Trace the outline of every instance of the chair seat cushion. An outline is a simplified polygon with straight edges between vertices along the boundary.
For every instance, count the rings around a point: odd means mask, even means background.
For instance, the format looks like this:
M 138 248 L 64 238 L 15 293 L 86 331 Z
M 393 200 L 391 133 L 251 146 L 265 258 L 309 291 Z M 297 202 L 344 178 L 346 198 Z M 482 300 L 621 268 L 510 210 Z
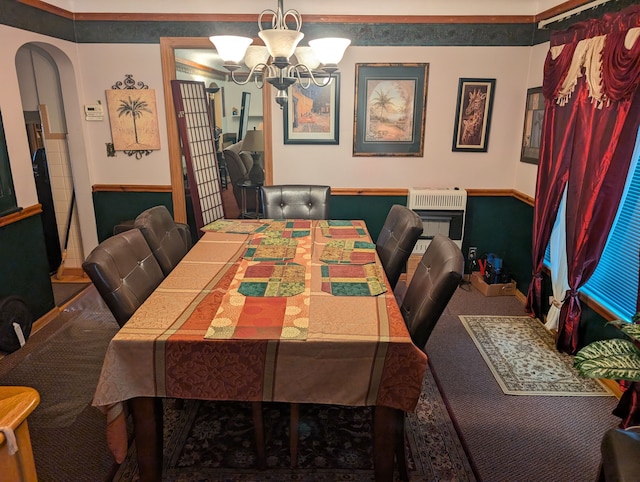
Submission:
M 602 460 L 602 471 L 605 481 L 630 482 L 640 480 L 640 427 L 636 427 L 625 430 L 617 428 L 611 429 L 606 432 L 603 438 L 601 446 Z

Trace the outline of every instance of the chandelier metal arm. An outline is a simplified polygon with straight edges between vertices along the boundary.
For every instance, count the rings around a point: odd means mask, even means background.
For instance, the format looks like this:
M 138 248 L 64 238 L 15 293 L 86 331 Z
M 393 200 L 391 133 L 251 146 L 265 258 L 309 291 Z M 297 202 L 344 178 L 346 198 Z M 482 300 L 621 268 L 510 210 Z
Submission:
M 288 88 L 297 83 L 305 90 L 312 86 L 325 87 L 330 83 L 345 50 L 351 40 L 339 38 L 330 38 L 316 39 L 309 42 L 309 47 L 297 47 L 304 35 L 301 31 L 302 21 L 300 13 L 292 9 L 284 11 L 283 0 L 278 0 L 277 10 L 266 9 L 258 16 L 259 36 L 265 43 L 265 47 L 251 46 L 252 39 L 245 37 L 224 35 L 209 37 L 223 57 L 225 68 L 230 71 L 230 80 L 239 85 L 245 85 L 253 80 L 258 88 L 262 88 L 266 82 L 278 89 L 275 100 L 282 107 L 286 106 L 288 97 Z M 263 29 L 263 18 L 271 16 L 271 29 Z M 235 74 L 243 66 L 251 67 L 249 73 Z M 287 26 L 287 19 L 291 23 L 295 22 L 295 31 Z M 297 63 L 291 64 L 293 57 Z
M 313 71 L 304 64 L 298 64 L 291 67 L 291 75 L 299 79 L 300 88 L 306 89 L 310 87 L 312 82 L 316 87 L 324 87 L 331 81 L 332 75 L 335 70 L 331 70 L 323 71 L 322 74 L 329 75 L 320 77 L 321 82 L 316 79 L 318 72 L 314 75 Z
M 261 12 L 258 18 L 258 25 L 260 30 L 262 30 L 263 16 L 270 14 L 272 16 L 271 23 L 273 29 L 288 29 L 286 22 L 287 18 L 289 17 L 293 18 L 296 24 L 296 31 L 300 32 L 302 24 L 302 19 L 300 13 L 294 9 L 290 9 L 284 12 L 283 4 L 283 0 L 278 0 L 278 6 L 277 11 L 267 9 Z
M 236 69 L 231 70 L 227 65 L 223 65 L 230 71 L 232 81 L 239 85 L 245 85 L 251 81 L 253 81 L 261 88 L 264 83 L 264 80 L 259 80 L 259 73 L 264 74 L 264 70 L 270 68 L 266 64 L 262 63 L 253 67 L 250 72 L 247 73 L 243 73 L 243 77 L 246 74 L 246 80 L 240 80 L 235 77 L 235 72 L 238 70 Z

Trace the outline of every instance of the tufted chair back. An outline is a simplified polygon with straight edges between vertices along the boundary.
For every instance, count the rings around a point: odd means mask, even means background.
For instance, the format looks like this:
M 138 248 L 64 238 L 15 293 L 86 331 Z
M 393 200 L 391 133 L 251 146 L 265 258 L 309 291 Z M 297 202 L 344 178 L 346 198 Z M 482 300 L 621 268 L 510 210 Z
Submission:
M 98 245 L 89 255 L 82 266 L 121 327 L 125 324 L 137 309 L 162 281 L 164 277 L 161 268 L 139 229 L 131 229 L 110 237 Z
M 400 307 L 404 319 L 414 344 L 423 349 L 438 320 L 462 279 L 464 264 L 464 260 L 461 250 L 452 240 L 438 233 L 429 245 L 416 269 Z
M 419 216 L 413 211 L 401 205 L 393 205 L 390 210 L 376 242 L 376 250 L 380 259 L 392 289 L 395 288 L 401 273 L 419 237 L 423 231 L 423 224 Z
M 191 245 L 191 236 L 188 227 L 181 229 L 174 221 L 166 206 L 160 205 L 146 210 L 139 215 L 135 220 L 134 226 L 140 230 L 158 262 L 165 276 L 169 274 L 187 252 Z
M 328 219 L 330 206 L 330 187 L 317 185 L 279 185 L 277 186 L 262 186 L 261 192 L 264 216 L 271 219 Z

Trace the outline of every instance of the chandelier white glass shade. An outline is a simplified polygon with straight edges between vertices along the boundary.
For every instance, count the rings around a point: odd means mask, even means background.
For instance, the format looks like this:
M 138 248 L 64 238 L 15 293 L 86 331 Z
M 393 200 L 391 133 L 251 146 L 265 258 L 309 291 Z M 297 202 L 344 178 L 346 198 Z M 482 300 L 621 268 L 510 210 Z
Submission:
M 283 11 L 283 0 L 278 0 L 277 11 L 266 9 L 258 16 L 259 36 L 266 46 L 251 45 L 253 39 L 245 37 L 225 35 L 209 37 L 223 61 L 223 66 L 231 72 L 231 79 L 241 86 L 253 80 L 261 89 L 266 81 L 277 89 L 276 100 L 282 108 L 287 102 L 287 88 L 297 82 L 303 88 L 308 88 L 312 83 L 317 86 L 327 85 L 332 74 L 338 70 L 337 66 L 350 43 L 350 39 L 338 38 L 325 38 L 309 41 L 309 47 L 297 46 L 305 35 L 300 31 L 302 24 L 301 15 L 294 9 Z M 263 29 L 262 24 L 264 15 L 271 15 L 271 29 Z M 250 71 L 239 80 L 235 73 L 245 65 Z M 289 29 L 286 23 L 287 19 L 295 23 L 296 30 Z

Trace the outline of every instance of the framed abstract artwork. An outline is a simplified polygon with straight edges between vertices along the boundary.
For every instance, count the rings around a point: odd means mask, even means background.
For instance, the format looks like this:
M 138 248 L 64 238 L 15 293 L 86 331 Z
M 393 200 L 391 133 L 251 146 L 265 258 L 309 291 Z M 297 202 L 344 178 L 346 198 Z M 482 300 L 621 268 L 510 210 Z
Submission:
M 521 156 L 521 162 L 535 164 L 539 163 L 543 121 L 545 108 L 542 87 L 527 89 L 525 116 L 523 132 Z
M 459 82 L 452 151 L 486 152 L 488 148 L 489 132 L 496 79 L 480 79 L 460 78 Z
M 353 156 L 410 156 L 421 157 L 424 152 L 425 120 L 429 63 L 387 64 L 356 64 L 356 77 Z
M 284 128 L 284 144 L 339 144 L 339 116 L 340 94 L 340 75 L 336 72 L 331 78 L 328 85 L 319 87 L 311 83 L 308 88 L 302 88 L 298 82 L 288 89 L 288 102 L 283 112 Z

